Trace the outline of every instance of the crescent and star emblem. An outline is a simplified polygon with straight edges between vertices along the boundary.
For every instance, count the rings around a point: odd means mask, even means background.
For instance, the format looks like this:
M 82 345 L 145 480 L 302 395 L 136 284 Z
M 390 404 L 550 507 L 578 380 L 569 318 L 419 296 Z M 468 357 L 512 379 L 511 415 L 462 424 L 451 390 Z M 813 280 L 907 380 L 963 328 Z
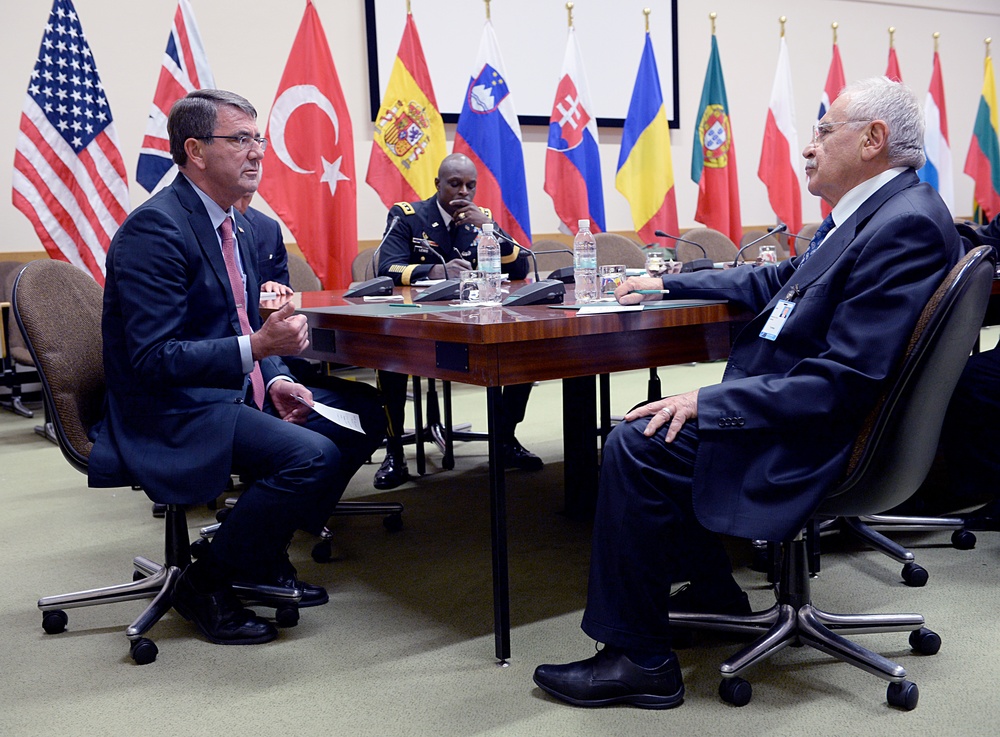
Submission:
M 339 120 L 336 110 L 328 98 L 315 85 L 299 85 L 286 89 L 276 100 L 271 111 L 269 125 L 269 139 L 272 150 L 281 162 L 295 173 L 307 175 L 315 172 L 304 168 L 294 161 L 285 144 L 285 130 L 288 122 L 294 112 L 303 105 L 314 104 L 331 120 L 335 134 L 334 144 L 339 144 Z M 321 156 L 323 172 L 319 180 L 328 184 L 332 196 L 336 195 L 337 181 L 350 181 L 341 171 L 342 156 L 331 163 Z

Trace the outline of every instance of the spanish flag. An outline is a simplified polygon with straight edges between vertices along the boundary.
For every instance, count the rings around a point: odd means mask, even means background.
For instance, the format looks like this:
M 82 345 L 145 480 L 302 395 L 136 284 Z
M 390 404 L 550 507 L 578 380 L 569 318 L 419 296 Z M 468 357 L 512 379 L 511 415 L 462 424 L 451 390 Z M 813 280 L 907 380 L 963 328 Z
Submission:
M 963 171 L 975 180 L 974 199 L 976 207 L 981 213 L 984 221 L 990 221 L 1000 213 L 1000 134 L 992 57 L 986 56 L 984 80 L 977 116 L 975 120 L 972 140 Z
M 447 153 L 444 125 L 437 105 L 420 40 L 412 15 L 408 13 L 403 35 L 375 124 L 373 144 L 365 181 L 376 191 L 387 208 L 400 201 L 411 202 L 428 198 L 435 192 L 434 182 L 439 165 Z

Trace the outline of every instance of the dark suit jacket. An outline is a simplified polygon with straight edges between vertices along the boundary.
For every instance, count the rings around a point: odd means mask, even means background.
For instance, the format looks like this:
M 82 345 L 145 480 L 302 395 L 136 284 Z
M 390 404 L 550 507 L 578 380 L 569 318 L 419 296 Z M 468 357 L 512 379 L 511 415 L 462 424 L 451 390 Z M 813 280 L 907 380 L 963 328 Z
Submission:
M 920 183 L 914 171 L 906 171 L 878 190 L 835 231 L 804 266 L 796 268 L 802 257 L 771 266 L 663 277 L 672 298 L 727 298 L 760 313 L 735 340 L 722 383 L 699 390 L 697 423 L 700 440 L 694 475 L 694 504 L 699 520 L 709 529 L 741 537 L 780 540 L 794 535 L 833 488 L 843 479 L 850 452 L 864 419 L 894 376 L 919 314 L 963 249 L 949 211 L 931 187 Z M 796 306 L 775 341 L 758 337 L 779 298 L 793 300 Z
M 279 222 L 252 207 L 248 207 L 244 215 L 249 222 L 252 228 L 257 251 L 257 260 L 260 282 L 274 281 L 289 287 L 288 257 Z
M 428 199 L 413 203 L 396 203 L 388 212 L 387 229 L 394 217 L 400 218 L 382 246 L 378 256 L 379 275 L 392 277 L 395 285 L 408 285 L 427 277 L 432 267 L 441 263 L 441 259 L 429 253 L 421 239 L 426 239 L 432 248 L 438 252 L 446 262 L 459 258 L 469 261 L 476 268 L 477 254 L 473 244 L 477 235 L 476 229 L 469 224 L 459 226 L 453 242 L 440 214 L 435 195 Z M 494 228 L 504 237 L 498 238 L 501 248 L 501 269 L 513 279 L 522 279 L 529 273 L 529 257 L 525 250 L 513 244 L 512 239 L 498 226 Z M 479 208 L 490 218 L 492 213 L 486 208 Z M 448 274 L 450 278 L 458 278 L 458 274 Z
M 89 462 L 89 480 L 92 487 L 140 484 L 154 501 L 169 503 L 200 503 L 216 497 L 230 476 L 234 427 L 246 394 L 247 378 L 243 372 L 238 342 L 241 330 L 218 238 L 200 198 L 181 174 L 176 180 L 133 211 L 118 230 L 108 251 L 102 327 L 107 393 L 105 417 L 98 428 Z M 254 330 L 260 327 L 256 249 L 249 223 L 236 212 L 237 240 L 247 281 L 248 317 Z M 287 370 L 280 359 L 270 357 L 259 362 L 265 381 Z

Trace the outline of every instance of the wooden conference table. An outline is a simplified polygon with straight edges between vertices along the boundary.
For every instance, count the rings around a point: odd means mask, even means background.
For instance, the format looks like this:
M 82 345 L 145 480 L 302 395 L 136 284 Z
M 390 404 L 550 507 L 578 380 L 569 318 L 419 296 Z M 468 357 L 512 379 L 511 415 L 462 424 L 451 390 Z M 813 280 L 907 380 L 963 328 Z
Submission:
M 701 304 L 582 316 L 574 310 L 545 306 L 457 308 L 444 303 L 413 304 L 411 299 L 419 290 L 406 287 L 395 290 L 405 298 L 401 304 L 342 298 L 343 290 L 299 293 L 292 298 L 309 320 L 311 345 L 304 357 L 486 387 L 487 400 L 495 652 L 501 664 L 510 657 L 510 626 L 505 477 L 496 430 L 502 413 L 501 386 L 556 379 L 563 379 L 565 475 L 569 513 L 584 511 L 596 497 L 598 465 L 594 375 L 728 357 L 732 326 L 745 314 L 723 303 Z M 277 300 L 261 304 L 265 315 L 283 302 Z M 568 287 L 567 304 L 573 304 L 572 287 Z

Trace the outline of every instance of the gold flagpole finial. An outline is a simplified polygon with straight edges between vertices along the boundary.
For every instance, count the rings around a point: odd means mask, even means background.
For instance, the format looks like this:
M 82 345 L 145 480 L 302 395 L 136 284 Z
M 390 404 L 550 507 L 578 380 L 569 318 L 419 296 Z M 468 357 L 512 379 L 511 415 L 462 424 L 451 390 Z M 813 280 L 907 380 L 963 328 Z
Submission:
M 839 22 L 834 21 L 831 25 L 833 33 L 833 44 L 836 45 L 837 43 L 837 31 L 839 27 Z
M 785 25 L 787 21 L 787 16 L 779 16 L 780 32 L 780 37 L 784 39 L 785 33 Z
M 896 29 L 893 25 L 888 28 L 889 38 L 889 46 L 891 50 L 894 45 L 894 34 Z
M 574 2 L 567 2 L 565 6 L 567 10 L 568 16 L 568 24 L 569 28 L 573 28 L 573 16 L 572 12 L 574 7 Z
M 717 13 L 713 11 L 709 15 L 711 23 L 711 32 L 713 36 L 716 35 L 716 26 L 715 22 L 717 17 Z
M 992 37 L 988 37 L 985 39 L 986 53 L 986 58 L 989 59 L 990 57 L 990 45 L 992 41 Z
M 411 15 L 411 4 L 410 0 L 406 0 L 406 9 L 407 15 Z
M 491 21 L 491 17 L 490 4 L 491 0 L 484 0 L 485 5 L 486 9 L 486 17 L 487 21 Z
M 649 18 L 651 11 L 649 7 L 643 9 L 644 18 L 645 26 L 645 31 L 648 36 L 650 29 Z
M 934 40 L 934 52 L 937 53 L 938 51 L 938 44 L 939 38 L 941 34 L 937 31 L 932 34 L 932 36 Z

